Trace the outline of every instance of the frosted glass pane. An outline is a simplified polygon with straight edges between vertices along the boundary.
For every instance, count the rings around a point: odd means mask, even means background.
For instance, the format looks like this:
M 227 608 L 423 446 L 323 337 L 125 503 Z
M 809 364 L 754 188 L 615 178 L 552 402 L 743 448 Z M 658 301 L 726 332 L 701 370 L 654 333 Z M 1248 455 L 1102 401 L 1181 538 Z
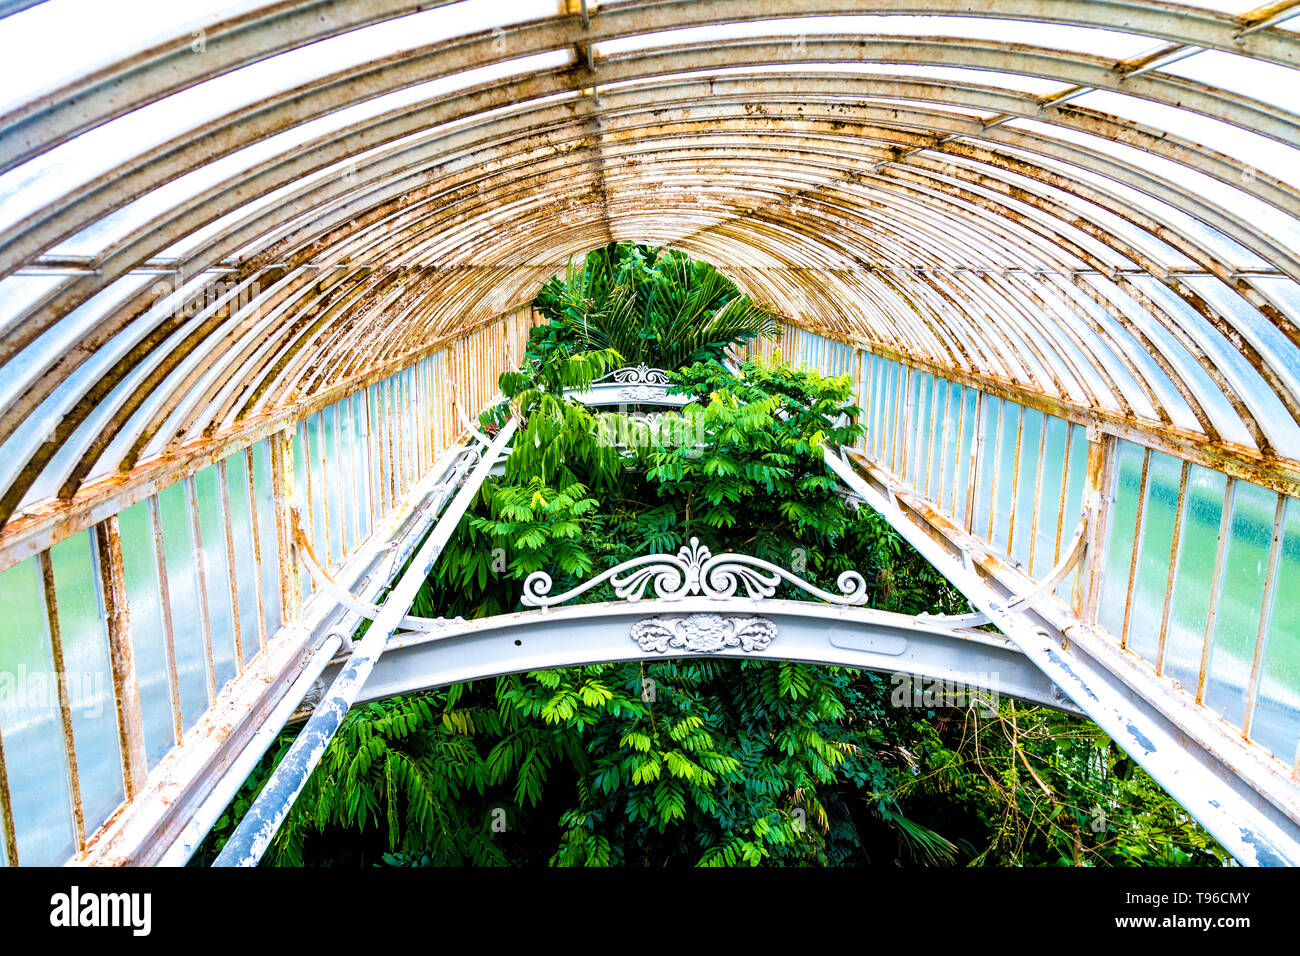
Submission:
M 1213 571 L 1227 479 L 1223 474 L 1197 465 L 1190 466 L 1184 506 L 1184 525 L 1181 534 L 1166 642 L 1164 672 L 1178 682 L 1190 693 L 1196 692 L 1210 600 L 1213 589 Z
M 1169 132 L 1196 143 L 1212 143 L 1221 152 L 1294 185 L 1300 183 L 1294 149 L 1275 140 L 1193 112 L 1135 97 L 1106 91 L 1095 90 L 1074 99 L 1074 105 L 1085 108 L 1093 108 Z
M 313 512 L 316 508 L 315 496 L 319 494 L 318 488 L 311 479 L 309 455 L 310 446 L 306 445 L 307 430 L 305 422 L 299 422 L 297 426 L 292 444 L 294 462 L 295 500 L 300 511 L 302 532 L 311 537 L 314 550 L 319 555 L 318 542 L 323 538 L 317 533 Z M 313 588 L 310 573 L 300 561 L 298 573 L 302 596 L 304 600 L 312 594 Z
M 30 558 L 0 573 L 0 614 L 6 624 L 0 637 L 0 733 L 3 737 L 20 865 L 62 865 L 76 850 L 57 695 L 38 559 Z
M 5 83 L 0 95 L 6 110 L 39 92 L 64 83 L 124 56 L 175 36 L 188 36 L 191 30 L 212 25 L 218 14 L 232 14 L 255 5 L 247 0 L 185 0 L 134 0 L 126 17 L 120 4 L 99 3 L 94 0 L 47 0 L 6 19 L 0 37 L 0 50 L 5 66 Z M 57 35 L 59 55 L 50 55 L 49 39 Z
M 965 410 L 961 425 L 961 437 L 956 471 L 957 477 L 953 487 L 954 501 L 953 515 L 964 526 L 967 516 L 968 491 L 970 487 L 972 454 L 978 425 L 976 413 L 979 393 L 974 389 L 964 389 L 963 401 Z
M 999 459 L 997 465 L 998 470 L 992 542 L 1005 553 L 1010 553 L 1009 538 L 1012 503 L 1015 486 L 1017 443 L 1022 406 L 1004 402 L 1001 415 Z
M 873 391 L 870 408 L 872 425 L 872 430 L 868 437 L 872 457 L 879 460 L 886 445 L 885 432 L 888 381 L 892 372 L 892 364 L 878 357 L 873 357 L 875 364 L 875 370 L 873 374 Z
M 1061 547 L 1064 548 L 1068 542 L 1065 537 L 1072 532 L 1078 517 L 1082 512 L 1089 446 L 1086 429 L 1073 423 L 1070 427 L 1070 443 L 1065 510 L 1067 526 L 1063 529 Z M 1057 595 L 1064 600 L 1069 600 L 1078 572 L 1078 566 L 1062 583 L 1057 590 Z
M 1300 85 L 1297 81 L 1297 71 L 1289 67 L 1241 55 L 1215 50 L 1208 50 L 1161 67 L 1161 71 L 1200 81 L 1214 88 L 1230 90 L 1282 108 L 1294 113 L 1300 113 Z
M 979 431 L 983 443 L 977 454 L 976 491 L 972 533 L 980 539 L 987 539 L 989 532 L 989 518 L 992 499 L 993 478 L 996 466 L 996 446 L 1002 401 L 992 396 L 984 395 Z
M 958 456 L 961 436 L 959 428 L 963 398 L 963 388 L 955 383 L 949 383 L 948 388 L 947 416 L 944 423 L 944 446 L 942 454 L 942 467 L 943 471 L 941 480 L 942 498 L 939 502 L 940 510 L 951 517 L 954 513 L 953 502 L 958 462 Z
M 880 458 L 882 464 L 892 471 L 894 459 L 894 449 L 896 438 L 895 420 L 898 413 L 899 389 L 898 381 L 902 371 L 901 367 L 891 362 L 888 369 L 885 385 L 886 393 L 884 397 L 886 405 L 883 411 L 885 419 L 883 426 L 883 445 Z
M 236 658 L 235 622 L 232 607 L 231 582 L 225 534 L 224 510 L 221 495 L 220 469 L 214 465 L 199 471 L 193 478 L 197 497 L 202 543 L 202 557 L 217 691 L 237 675 Z
M 1064 478 L 1068 450 L 1067 441 L 1069 426 L 1064 420 L 1046 415 L 1046 435 L 1043 452 L 1044 456 L 1041 495 L 1037 503 L 1038 511 L 1034 560 L 1030 575 L 1040 579 L 1054 566 L 1058 523 L 1062 524 L 1061 535 L 1063 539 L 1073 531 L 1073 516 L 1067 513 L 1061 522 L 1061 489 Z M 1062 539 L 1061 548 L 1069 541 Z
M 50 549 L 65 672 L 67 679 L 86 834 L 92 833 L 124 799 L 120 746 L 105 615 L 90 530 L 66 539 Z
M 344 544 L 346 552 L 351 552 L 356 542 L 356 507 L 355 488 L 358 463 L 352 440 L 351 399 L 345 399 L 334 405 L 336 449 L 335 471 L 339 480 L 341 540 Z
M 150 769 L 176 744 L 159 584 L 152 523 L 147 500 L 128 507 L 118 515 L 135 659 L 138 676 L 147 761 Z
M 1157 659 L 1160 627 L 1167 588 L 1171 549 L 1177 512 L 1181 465 L 1179 461 L 1165 454 L 1152 451 L 1150 458 L 1143 521 L 1144 527 L 1134 586 L 1127 646 L 1155 666 Z
M 1272 609 L 1262 662 L 1261 681 L 1250 736 L 1291 765 L 1297 757 L 1297 740 L 1300 735 L 1300 600 L 1296 599 L 1300 592 L 1300 499 L 1289 499 L 1286 505 Z
M 352 431 L 351 436 L 357 507 L 358 534 L 361 539 L 370 533 L 370 496 L 369 475 L 366 452 L 367 438 L 364 397 L 363 393 L 356 393 L 351 398 L 352 411 L 350 417 Z
M 1256 642 L 1265 582 L 1265 566 L 1271 541 L 1273 520 L 1277 499 L 1274 493 L 1242 481 L 1236 481 L 1233 496 L 1231 530 L 1225 554 L 1205 698 L 1205 703 L 1238 727 L 1243 722 L 1245 697 Z
M 936 379 L 932 393 L 931 417 L 932 425 L 927 438 L 929 449 L 927 457 L 926 494 L 933 499 L 938 497 L 945 444 L 945 433 L 955 427 L 955 422 L 950 424 L 946 419 L 948 387 L 948 382 Z
M 6 330 L 14 319 L 25 311 L 41 297 L 51 292 L 65 279 L 57 275 L 40 275 L 32 276 L 12 275 L 0 281 L 0 330 Z
M 205 653 L 195 569 L 195 550 L 192 536 L 190 508 L 183 481 L 167 487 L 157 495 L 162 532 L 180 693 L 183 728 L 187 731 L 208 707 Z
M 312 415 L 302 423 L 308 444 L 307 469 L 310 473 L 313 543 L 317 556 L 324 562 L 329 563 L 330 551 L 327 545 L 330 533 L 327 521 L 329 510 L 328 496 L 329 490 L 322 466 L 322 432 L 319 415 Z
M 259 632 L 259 607 L 255 567 L 246 455 L 238 454 L 226 460 L 227 491 L 229 502 L 229 518 L 233 545 L 238 613 L 244 661 L 251 659 L 259 651 L 261 639 Z
M 371 483 L 374 490 L 375 519 L 382 517 L 386 511 L 385 503 L 388 499 L 388 494 L 383 465 L 384 457 L 384 448 L 381 410 L 379 406 L 379 396 L 378 385 L 369 387 L 368 396 L 368 427 L 372 451 L 370 467 L 371 475 Z
M 909 455 L 907 479 L 911 486 L 919 491 L 924 491 L 924 477 L 928 468 L 928 442 L 933 396 L 933 376 L 923 373 L 916 376 L 913 404 L 913 431 L 909 438 Z
M 879 462 L 885 463 L 886 450 L 889 446 L 889 429 L 890 411 L 892 407 L 892 392 L 891 388 L 895 371 L 894 363 L 882 360 L 878 392 L 875 400 L 876 412 L 876 434 L 873 454 Z
M 1098 622 L 1116 638 L 1122 637 L 1128 583 L 1134 541 L 1137 531 L 1137 513 L 1140 498 L 1143 448 L 1128 442 L 1119 441 L 1116 448 L 1115 475 L 1110 512 L 1108 542 L 1102 579 L 1098 613 Z
M 282 622 L 282 615 L 279 585 L 279 570 L 278 549 L 275 518 L 275 499 L 270 467 L 270 451 L 267 441 L 262 441 L 250 449 L 253 461 L 253 480 L 257 505 L 257 516 L 261 554 L 263 609 L 265 616 L 268 641 L 279 629 Z
M 1033 536 L 1033 525 L 1036 500 L 1036 487 L 1040 439 L 1043 427 L 1043 413 L 1032 409 L 1023 409 L 1023 415 L 1020 459 L 1015 504 L 1015 523 L 1011 545 L 1011 556 L 1028 570 L 1030 547 Z M 1052 510 L 1056 511 L 1056 505 L 1053 501 Z
M 330 550 L 329 561 L 331 567 L 337 567 L 342 561 L 345 537 L 343 531 L 345 490 L 340 481 L 343 471 L 340 465 L 336 417 L 338 409 L 335 404 L 324 409 L 320 417 L 320 425 L 322 440 L 319 457 L 323 459 L 322 471 L 328 483 L 328 513 Z

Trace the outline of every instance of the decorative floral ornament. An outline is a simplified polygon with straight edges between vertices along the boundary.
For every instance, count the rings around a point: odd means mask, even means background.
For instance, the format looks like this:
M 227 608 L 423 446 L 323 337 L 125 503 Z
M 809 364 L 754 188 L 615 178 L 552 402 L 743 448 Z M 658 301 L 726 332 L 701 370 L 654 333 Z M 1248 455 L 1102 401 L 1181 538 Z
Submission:
M 658 616 L 642 620 L 631 626 L 630 637 L 637 641 L 643 651 L 665 653 L 671 650 L 680 650 L 695 653 L 712 653 L 723 650 L 738 648 L 746 652 L 764 651 L 777 635 L 777 626 L 768 619 L 752 615 L 742 616 L 710 614 L 701 613 L 683 617 Z
M 645 385 L 636 385 L 620 389 L 617 393 L 618 398 L 625 401 L 656 401 L 663 398 L 666 392 L 665 388 Z
M 754 557 L 733 553 L 714 555 L 693 536 L 674 556 L 664 553 L 629 559 L 563 594 L 549 595 L 553 582 L 545 571 L 532 572 L 525 581 L 521 601 L 525 606 L 548 607 L 562 604 L 608 580 L 612 582 L 617 598 L 630 601 L 641 600 L 652 583 L 657 597 L 663 600 L 679 600 L 692 596 L 720 599 L 734 597 L 742 586 L 749 599 L 771 598 L 783 579 L 829 604 L 860 605 L 867 601 L 867 588 L 863 576 L 854 570 L 839 574 L 837 585 L 842 593 L 837 595 L 818 588 L 781 567 Z

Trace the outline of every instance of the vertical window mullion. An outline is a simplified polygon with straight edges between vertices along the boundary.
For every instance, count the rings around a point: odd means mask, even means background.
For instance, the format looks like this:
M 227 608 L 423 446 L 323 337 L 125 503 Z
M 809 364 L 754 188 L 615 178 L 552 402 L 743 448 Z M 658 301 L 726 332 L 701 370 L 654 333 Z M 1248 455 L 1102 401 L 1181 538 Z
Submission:
M 154 537 L 155 557 L 158 569 L 159 594 L 165 659 L 168 673 L 168 681 L 173 713 L 174 739 L 180 741 L 184 734 L 178 664 L 175 646 L 175 636 L 172 606 L 159 499 L 156 494 L 148 499 L 151 529 Z
M 1040 516 L 1042 511 L 1041 504 L 1043 492 L 1043 475 L 1045 459 L 1046 439 L 1049 428 L 1050 418 L 1044 413 L 1041 422 L 1035 472 L 1035 481 L 1033 503 L 1033 512 L 1030 531 L 1030 547 L 1028 563 L 1029 572 L 1032 577 L 1035 561 Z
M 0 732 L 0 839 L 3 839 L 3 847 L 7 866 L 16 867 L 20 865 L 16 831 L 14 822 L 12 797 L 4 750 L 3 736 Z
M 52 560 L 49 550 L 41 551 L 38 559 L 43 588 L 47 623 L 50 639 L 54 683 L 56 687 L 63 743 L 66 775 L 72 811 L 76 847 L 78 852 L 84 849 L 86 838 L 83 803 L 64 659 Z
M 113 678 L 113 698 L 116 712 L 124 798 L 129 801 L 142 789 L 148 774 L 143 715 L 130 621 L 128 597 L 118 517 L 113 514 L 94 527 L 92 556 L 99 567 L 110 667 Z
M 1136 508 L 1136 521 L 1125 594 L 1125 603 L 1120 636 L 1120 647 L 1127 647 L 1129 631 L 1132 614 L 1132 603 L 1145 523 L 1145 510 L 1151 453 L 1149 448 L 1144 448 Z
M 1198 674 L 1197 687 L 1195 699 L 1198 704 L 1203 704 L 1220 594 L 1223 586 L 1222 574 L 1227 542 L 1233 520 L 1233 509 L 1236 479 L 1228 477 L 1225 486 L 1224 500 L 1216 547 L 1216 554 L 1211 579 L 1210 601 L 1208 609 Z
M 193 543 L 193 565 L 205 659 L 209 706 L 217 699 L 216 669 L 207 586 L 204 550 L 198 505 L 197 484 L 191 474 L 184 479 L 191 520 Z
M 1015 446 L 1012 469 L 1012 483 L 1008 521 L 1008 535 L 1007 554 L 1011 554 L 1014 548 L 1014 533 L 1016 521 L 1019 489 L 1020 467 L 1022 451 L 1025 410 L 1024 406 L 1017 404 L 1017 420 Z
M 266 626 L 264 588 L 261 547 L 261 532 L 259 526 L 259 513 L 255 489 L 253 450 L 251 446 L 245 450 L 246 485 L 248 493 L 253 579 L 256 592 L 256 604 L 258 615 L 258 631 L 259 647 L 266 648 L 268 638 Z
M 1155 664 L 1157 674 L 1164 674 L 1166 647 L 1172 600 L 1178 568 L 1181 539 L 1185 527 L 1186 515 L 1186 493 L 1190 467 L 1188 461 L 1182 460 L 1181 465 L 1175 521 L 1170 553 L 1170 564 L 1166 582 L 1166 591 L 1162 609 Z
M 227 461 L 223 459 L 217 464 L 220 489 L 220 520 L 223 526 L 227 561 L 227 573 L 231 604 L 236 673 L 243 673 L 245 659 L 244 655 L 239 602 L 239 589 L 237 573 L 237 561 L 234 542 Z
M 1261 613 L 1256 635 L 1251 668 L 1247 686 L 1242 735 L 1251 738 L 1261 676 L 1264 647 L 1268 633 L 1276 591 L 1280 547 L 1285 513 L 1286 497 L 1277 494 L 1272 531 L 1265 573 L 1265 585 L 1261 608 Z

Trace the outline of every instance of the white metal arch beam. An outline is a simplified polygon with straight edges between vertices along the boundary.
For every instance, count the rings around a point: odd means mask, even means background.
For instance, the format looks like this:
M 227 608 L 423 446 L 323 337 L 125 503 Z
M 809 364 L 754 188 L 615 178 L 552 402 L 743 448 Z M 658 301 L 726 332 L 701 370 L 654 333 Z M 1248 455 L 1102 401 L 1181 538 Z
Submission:
M 392 0 L 370 3 L 361 11 L 345 0 L 305 0 L 299 3 L 279 5 L 270 12 L 233 18 L 208 29 L 204 56 L 192 56 L 190 35 L 180 36 L 102 71 L 71 82 L 0 117 L 0 128 L 6 148 L 0 152 L 0 168 L 7 168 L 70 137 L 180 89 L 287 50 L 420 10 L 445 4 Z M 780 13 L 788 17 L 870 13 L 877 14 L 977 16 L 1056 23 L 1112 30 L 1117 26 L 1167 42 L 1238 53 L 1283 64 L 1294 64 L 1299 58 L 1300 39 L 1270 26 L 1252 29 L 1246 21 L 1201 8 L 1135 0 L 1055 0 L 1050 5 L 1034 0 L 984 0 L 974 5 L 964 0 L 930 0 L 924 3 L 873 3 L 865 12 L 861 4 L 791 0 Z M 658 30 L 760 19 L 772 14 L 742 0 L 714 0 L 706 5 L 635 1 L 600 5 L 587 26 L 578 11 L 551 21 L 553 49 Z
M 767 599 L 690 597 L 680 600 L 615 601 L 518 612 L 467 621 L 452 621 L 434 634 L 410 632 L 393 636 L 358 698 L 358 703 L 453 683 L 530 670 L 632 660 L 647 662 L 680 656 L 708 656 L 758 660 L 788 660 L 859 668 L 883 673 L 915 675 L 965 688 L 979 689 L 1075 713 L 1082 712 L 1000 635 L 950 626 L 920 618 L 865 608 L 836 607 L 814 602 Z M 757 617 L 776 626 L 776 636 L 762 649 L 725 648 L 708 652 L 670 647 L 663 651 L 644 649 L 630 633 L 638 623 L 651 619 L 685 620 L 697 615 L 716 616 L 725 620 Z M 327 684 L 340 665 L 335 664 L 325 672 Z

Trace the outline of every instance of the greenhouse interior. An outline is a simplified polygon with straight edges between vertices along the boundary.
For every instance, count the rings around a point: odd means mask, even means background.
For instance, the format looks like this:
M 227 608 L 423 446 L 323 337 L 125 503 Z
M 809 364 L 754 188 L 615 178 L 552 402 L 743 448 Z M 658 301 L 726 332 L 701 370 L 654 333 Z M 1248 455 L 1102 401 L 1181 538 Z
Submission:
M 459 0 L 0 0 L 0 754 L 0 864 L 10 867 L 1249 867 L 1300 865 L 1300 1 L 1214 0 Z

